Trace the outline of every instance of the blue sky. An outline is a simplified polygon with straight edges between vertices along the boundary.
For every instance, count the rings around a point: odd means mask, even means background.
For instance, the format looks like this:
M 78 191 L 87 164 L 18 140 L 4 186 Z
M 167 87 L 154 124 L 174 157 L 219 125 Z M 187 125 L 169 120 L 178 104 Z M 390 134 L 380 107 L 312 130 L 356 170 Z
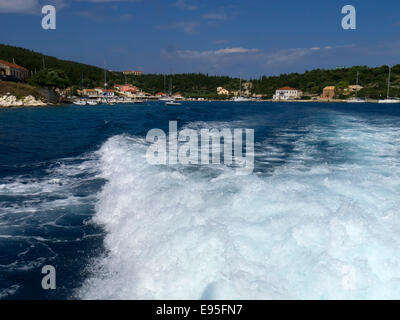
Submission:
M 230 0 L 46 0 L 0 0 L 0 43 L 20 46 L 61 58 L 101 66 L 107 61 L 107 68 L 114 70 L 139 69 L 146 73 L 197 72 L 238 76 L 240 72 L 245 77 L 254 77 L 292 72 L 301 72 L 315 68 L 330 68 L 338 66 L 395 64 L 400 63 L 400 1 L 390 0 L 355 0 L 343 1 L 335 0 L 323 1 L 319 0 L 295 1 L 250 0 L 244 1 Z M 41 26 L 41 7 L 45 4 L 54 4 L 57 9 L 57 30 L 43 30 Z M 341 8 L 348 4 L 355 6 L 357 13 L 357 30 L 342 30 L 341 25 Z

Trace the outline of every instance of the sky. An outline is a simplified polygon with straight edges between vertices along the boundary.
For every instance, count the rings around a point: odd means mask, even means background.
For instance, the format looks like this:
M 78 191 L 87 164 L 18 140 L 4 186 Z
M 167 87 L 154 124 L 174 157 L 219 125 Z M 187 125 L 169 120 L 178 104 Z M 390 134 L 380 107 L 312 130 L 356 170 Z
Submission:
M 130 70 L 140 70 L 146 73 L 176 73 L 199 72 L 217 75 L 241 76 L 248 78 L 309 70 L 317 68 L 334 68 L 338 66 L 400 64 L 400 0 L 328 0 L 287 0 L 283 1 L 273 0 L 95 0 L 0 0 L 0 43 L 22 47 L 60 58 L 103 67 L 105 60 L 108 69 L 117 71 Z M 55 30 L 43 30 L 42 25 L 42 7 L 47 4 L 55 5 L 57 12 Z M 353 5 L 356 9 L 356 30 L 343 30 L 341 8 L 346 5 Z

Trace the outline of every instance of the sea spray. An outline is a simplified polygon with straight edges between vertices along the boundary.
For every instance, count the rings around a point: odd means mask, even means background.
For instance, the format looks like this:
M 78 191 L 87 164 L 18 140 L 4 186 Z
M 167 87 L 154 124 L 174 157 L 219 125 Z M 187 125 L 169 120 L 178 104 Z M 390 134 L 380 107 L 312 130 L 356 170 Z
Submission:
M 100 150 L 102 176 L 108 180 L 99 197 L 94 221 L 104 226 L 107 233 L 105 245 L 109 253 L 95 262 L 93 273 L 78 292 L 79 297 L 87 299 L 291 299 L 299 298 L 332 299 L 400 298 L 398 247 L 400 243 L 398 215 L 400 203 L 400 167 L 398 162 L 399 146 L 394 143 L 400 136 L 399 129 L 369 125 L 357 118 L 348 116 L 336 116 L 335 126 L 323 127 L 311 125 L 294 142 L 292 156 L 270 174 L 238 176 L 230 166 L 200 167 L 183 165 L 171 166 L 154 166 L 145 161 L 147 146 L 143 139 L 126 136 L 116 136 L 108 140 Z M 346 153 L 331 163 L 324 162 L 325 150 L 315 141 L 326 141 L 328 147 L 345 146 Z M 266 143 L 264 147 L 266 156 L 270 152 L 271 146 Z

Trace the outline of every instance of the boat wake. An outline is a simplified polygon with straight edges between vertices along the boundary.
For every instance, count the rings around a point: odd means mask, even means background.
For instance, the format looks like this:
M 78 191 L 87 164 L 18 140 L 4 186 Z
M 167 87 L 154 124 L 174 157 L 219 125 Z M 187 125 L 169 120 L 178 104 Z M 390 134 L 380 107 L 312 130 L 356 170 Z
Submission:
M 311 125 L 298 133 L 283 130 L 276 135 L 273 146 L 268 139 L 257 145 L 256 170 L 252 175 L 239 176 L 229 167 L 161 166 L 151 166 L 146 161 L 146 144 L 142 139 L 125 135 L 113 136 L 99 150 L 101 177 L 107 180 L 99 196 L 93 221 L 106 229 L 105 246 L 108 251 L 90 266 L 91 274 L 76 293 L 77 297 L 86 299 L 331 299 L 400 298 L 400 274 L 398 248 L 400 244 L 400 163 L 399 128 L 366 123 L 360 119 L 344 115 L 323 126 Z M 266 166 L 272 170 L 260 170 Z

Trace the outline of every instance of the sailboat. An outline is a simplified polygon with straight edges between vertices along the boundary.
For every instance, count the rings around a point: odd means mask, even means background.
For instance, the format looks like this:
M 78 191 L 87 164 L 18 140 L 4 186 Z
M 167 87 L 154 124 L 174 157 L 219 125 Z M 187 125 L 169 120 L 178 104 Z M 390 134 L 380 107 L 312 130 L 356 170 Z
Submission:
M 159 101 L 161 101 L 168 102 L 173 100 L 170 96 L 164 97 L 164 96 L 160 98 Z M 164 94 L 166 91 L 166 77 L 164 74 Z
M 233 98 L 233 101 L 236 102 L 244 102 L 249 101 L 251 100 L 247 98 L 242 96 L 242 83 L 241 74 L 240 77 L 240 85 L 239 96 Z
M 390 90 L 390 84 L 391 72 L 391 68 L 389 67 L 388 85 L 387 92 L 387 98 L 382 100 L 377 101 L 381 104 L 387 104 L 400 103 L 400 100 L 392 98 L 389 98 Z
M 166 106 L 179 106 L 182 104 L 176 101 L 172 98 L 172 78 L 170 78 L 170 84 L 168 100 L 165 103 Z
M 102 102 L 109 105 L 114 105 L 115 103 L 115 101 L 110 100 L 108 96 L 107 95 L 107 73 L 106 64 L 106 60 L 104 60 L 104 91 L 105 89 L 104 98 L 103 96 Z
M 367 101 L 358 97 L 358 87 L 359 77 L 359 73 L 357 70 L 356 90 L 356 94 L 355 97 L 348 100 L 347 99 L 347 103 L 366 103 Z

